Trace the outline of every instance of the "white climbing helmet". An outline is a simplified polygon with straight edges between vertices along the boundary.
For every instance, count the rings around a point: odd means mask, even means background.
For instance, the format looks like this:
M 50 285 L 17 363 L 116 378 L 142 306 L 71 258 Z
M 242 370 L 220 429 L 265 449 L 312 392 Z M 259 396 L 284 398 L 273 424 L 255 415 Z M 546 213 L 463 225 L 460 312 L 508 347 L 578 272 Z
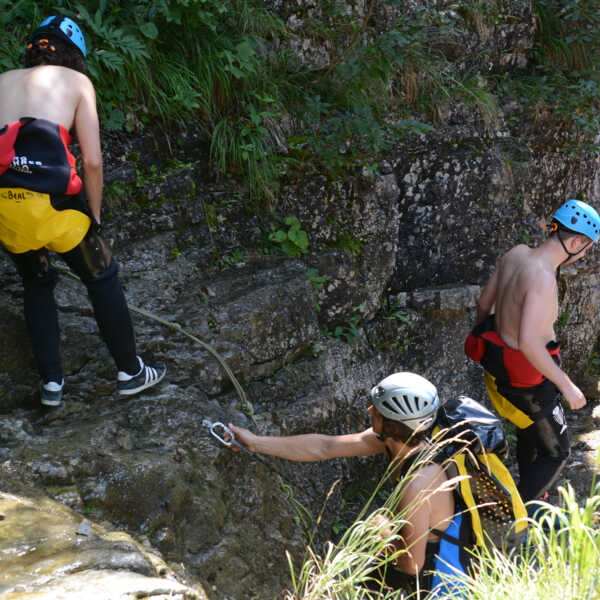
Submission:
M 398 372 L 390 375 L 373 387 L 370 393 L 373 404 L 383 416 L 392 420 L 401 422 L 414 431 L 421 431 L 428 428 L 435 420 L 440 403 L 436 387 L 422 376 L 409 372 Z

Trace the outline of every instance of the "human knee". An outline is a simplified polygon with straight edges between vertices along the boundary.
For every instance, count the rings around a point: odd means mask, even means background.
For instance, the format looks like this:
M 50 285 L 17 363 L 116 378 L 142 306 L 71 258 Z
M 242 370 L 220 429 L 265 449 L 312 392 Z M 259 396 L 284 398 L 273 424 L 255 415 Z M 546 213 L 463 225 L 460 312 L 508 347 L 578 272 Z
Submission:
M 45 287 L 54 288 L 58 279 L 58 274 L 51 264 L 47 253 L 40 251 L 33 251 L 18 255 L 12 255 L 13 260 L 22 279 L 23 283 L 25 289 Z
M 570 457 L 571 453 L 570 448 L 565 449 L 561 449 L 557 447 L 553 447 L 555 448 L 548 452 L 548 457 L 555 463 L 561 467 Z
M 538 436 L 539 442 L 538 447 L 538 451 L 552 461 L 558 463 L 564 463 L 570 457 L 570 441 L 566 431 L 562 434 L 558 431 L 551 427 L 542 427 L 538 427 Z
M 115 306 L 114 303 L 119 301 L 123 294 L 121 283 L 118 274 L 118 263 L 113 259 L 108 268 L 99 273 L 90 274 L 83 280 L 87 289 L 89 296 L 96 312 L 102 306 Z

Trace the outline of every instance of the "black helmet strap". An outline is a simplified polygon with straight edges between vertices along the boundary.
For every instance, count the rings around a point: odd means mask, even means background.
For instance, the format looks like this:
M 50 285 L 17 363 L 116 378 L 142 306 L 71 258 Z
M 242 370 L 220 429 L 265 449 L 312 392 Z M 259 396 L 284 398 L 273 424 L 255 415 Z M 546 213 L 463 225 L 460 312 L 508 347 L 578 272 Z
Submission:
M 585 250 L 589 245 L 593 243 L 591 240 L 582 248 L 578 252 L 574 253 L 569 252 L 560 234 L 561 232 L 561 228 L 557 226 L 556 232 L 558 239 L 561 244 L 563 249 L 567 255 L 566 259 L 562 261 L 561 265 L 568 261 L 572 257 L 576 256 Z M 579 235 L 584 235 L 582 234 L 576 234 Z M 559 267 L 560 269 L 560 264 Z

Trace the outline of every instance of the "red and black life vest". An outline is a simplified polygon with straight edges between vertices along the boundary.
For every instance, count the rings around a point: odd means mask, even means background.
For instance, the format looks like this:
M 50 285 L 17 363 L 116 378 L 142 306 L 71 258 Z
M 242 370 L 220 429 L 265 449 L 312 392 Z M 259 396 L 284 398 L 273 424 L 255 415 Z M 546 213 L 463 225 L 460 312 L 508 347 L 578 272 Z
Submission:
M 520 350 L 513 349 L 506 344 L 495 330 L 494 323 L 494 315 L 490 315 L 484 322 L 476 326 L 469 334 L 465 342 L 465 353 L 472 359 L 481 363 L 485 370 L 494 376 L 498 385 L 513 388 L 527 388 L 537 386 L 543 383 L 545 379 L 542 373 L 533 366 Z M 560 365 L 560 346 L 557 342 L 553 341 L 547 344 L 546 348 L 556 363 Z
M 82 181 L 77 173 L 75 157 L 71 154 L 68 147 L 72 139 L 71 134 L 61 125 L 43 119 L 23 118 L 18 121 L 5 125 L 0 131 L 0 188 L 21 188 L 50 194 L 52 203 L 56 210 L 69 207 L 68 197 L 78 195 L 82 188 Z

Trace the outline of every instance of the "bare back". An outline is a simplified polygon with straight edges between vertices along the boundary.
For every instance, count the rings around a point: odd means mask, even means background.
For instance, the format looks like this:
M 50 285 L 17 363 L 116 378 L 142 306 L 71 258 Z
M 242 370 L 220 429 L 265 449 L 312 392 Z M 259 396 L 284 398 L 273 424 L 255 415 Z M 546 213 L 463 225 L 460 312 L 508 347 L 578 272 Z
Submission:
M 74 125 L 75 115 L 83 94 L 89 89 L 91 83 L 87 77 L 77 71 L 65 67 L 50 65 L 46 65 L 25 69 L 13 70 L 0 74 L 0 127 L 24 117 L 41 118 L 62 125 L 68 130 Z
M 558 315 L 558 293 L 555 278 L 555 273 L 549 269 L 547 263 L 540 259 L 539 249 L 532 249 L 525 245 L 517 245 L 502 257 L 498 265 L 496 276 L 496 328 L 500 336 L 506 344 L 515 349 L 519 349 L 519 338 L 520 334 L 525 302 L 528 295 L 538 293 L 542 289 L 546 295 L 544 302 L 548 317 L 544 319 L 544 331 L 540 332 L 542 338 L 547 342 L 555 339 L 553 324 Z

